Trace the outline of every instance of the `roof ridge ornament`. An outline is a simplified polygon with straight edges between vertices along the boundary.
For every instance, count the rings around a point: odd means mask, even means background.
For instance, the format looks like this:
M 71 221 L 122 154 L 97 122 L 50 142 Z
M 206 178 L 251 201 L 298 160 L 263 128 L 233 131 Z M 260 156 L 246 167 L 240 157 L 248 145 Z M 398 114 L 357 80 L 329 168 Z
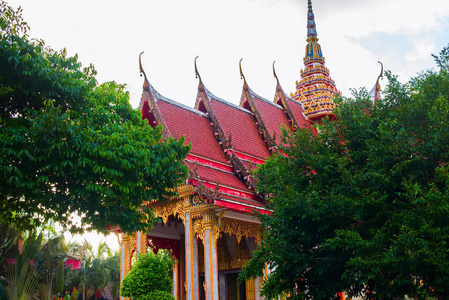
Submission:
M 149 85 L 149 84 L 145 71 L 143 69 L 141 61 L 141 57 L 144 52 L 143 50 L 139 55 L 139 60 L 140 74 L 141 77 L 143 73 L 144 78 L 144 82 L 143 87 L 144 91 L 146 91 L 148 92 L 150 88 Z
M 378 62 L 381 66 L 381 71 L 378 77 L 377 82 L 379 82 L 379 79 L 383 79 L 383 66 L 382 62 L 378 61 Z
M 282 89 L 278 78 L 275 70 L 275 66 L 274 66 L 276 61 L 273 61 L 272 68 L 273 66 L 273 74 L 276 79 L 277 83 L 276 91 L 277 89 L 277 91 L 281 91 Z
M 242 70 L 241 62 L 243 59 L 242 57 L 239 62 L 240 77 L 244 80 L 244 84 L 243 89 L 246 91 L 250 90 L 249 89 L 247 82 Z
M 195 76 L 195 77 L 199 79 L 199 88 L 198 86 L 199 91 L 203 91 L 205 90 L 204 85 L 203 83 L 197 67 L 197 59 L 199 56 L 197 55 L 194 60 Z
M 381 99 L 381 95 L 380 94 L 381 88 L 379 82 L 380 79 L 383 79 L 383 66 L 382 62 L 378 61 L 378 62 L 381 66 L 381 71 L 372 90 L 371 90 L 369 94 L 373 99 L 373 105 L 376 105 L 376 101 L 380 100 Z

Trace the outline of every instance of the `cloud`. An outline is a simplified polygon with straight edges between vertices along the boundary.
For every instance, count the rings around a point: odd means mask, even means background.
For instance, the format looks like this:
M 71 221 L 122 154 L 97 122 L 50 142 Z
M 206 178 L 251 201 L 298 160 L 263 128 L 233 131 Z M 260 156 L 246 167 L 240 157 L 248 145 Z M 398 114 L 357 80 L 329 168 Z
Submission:
M 431 54 L 435 52 L 435 46 L 432 42 L 426 41 L 414 41 L 413 51 L 405 56 L 406 60 L 414 62 L 420 59 L 425 59 L 430 58 Z

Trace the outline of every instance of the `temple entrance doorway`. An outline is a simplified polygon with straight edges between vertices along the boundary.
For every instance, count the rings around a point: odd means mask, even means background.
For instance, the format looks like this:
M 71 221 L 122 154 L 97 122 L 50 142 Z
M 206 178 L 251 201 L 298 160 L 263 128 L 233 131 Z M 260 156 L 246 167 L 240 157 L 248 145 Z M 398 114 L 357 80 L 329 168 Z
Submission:
M 239 271 L 228 271 L 226 272 L 220 272 L 219 275 L 220 286 L 219 293 L 219 300 L 247 300 L 246 294 L 247 294 L 245 282 L 239 282 L 238 277 Z M 204 287 L 204 283 L 205 279 L 204 274 L 201 274 L 199 278 L 200 287 L 200 300 L 206 300 Z
M 238 300 L 246 300 L 246 287 L 245 282 L 240 282 L 238 279 L 238 273 L 229 273 L 231 274 L 226 274 L 227 288 L 228 288 L 227 293 L 227 297 L 222 299 L 227 300 L 235 299 Z

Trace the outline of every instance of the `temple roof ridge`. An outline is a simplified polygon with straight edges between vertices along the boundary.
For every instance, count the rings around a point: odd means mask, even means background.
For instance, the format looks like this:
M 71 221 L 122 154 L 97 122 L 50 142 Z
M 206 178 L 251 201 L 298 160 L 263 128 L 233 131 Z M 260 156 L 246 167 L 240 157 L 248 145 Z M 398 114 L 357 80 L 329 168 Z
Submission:
M 245 112 L 246 113 L 250 114 L 251 113 L 247 110 L 239 106 L 238 105 L 231 102 L 225 100 L 216 96 L 212 93 L 206 88 L 205 87 L 205 91 L 209 98 L 212 99 L 213 99 L 227 105 Z
M 243 111 L 247 113 L 249 113 L 247 110 L 231 102 L 227 101 L 222 98 L 218 97 L 211 92 L 206 86 L 202 80 L 198 70 L 196 61 L 197 61 L 198 56 L 196 56 L 194 62 L 195 71 L 195 75 L 199 80 L 199 85 L 198 89 L 201 93 L 203 90 L 209 99 L 209 100 L 213 99 L 227 105 L 238 109 Z
M 281 106 L 275 103 L 274 103 L 263 97 L 254 92 L 250 87 L 249 90 L 249 91 L 252 95 L 254 97 L 265 102 L 269 103 L 269 104 L 274 106 L 280 109 L 284 109 Z
M 239 62 L 239 67 L 241 79 L 245 80 L 244 81 L 243 92 L 248 91 L 251 95 L 253 98 L 257 98 L 270 104 L 282 109 L 282 107 L 268 100 L 264 97 L 261 96 L 256 93 L 250 88 L 248 82 L 247 84 L 246 78 L 243 73 L 241 65 L 241 61 L 244 59 L 242 57 Z
M 158 96 L 158 100 L 164 101 L 176 106 L 197 114 L 202 116 L 207 117 L 207 115 L 203 112 L 186 105 L 176 101 L 163 96 L 160 94 L 156 92 L 157 94 L 158 95 L 154 97 L 157 98 Z

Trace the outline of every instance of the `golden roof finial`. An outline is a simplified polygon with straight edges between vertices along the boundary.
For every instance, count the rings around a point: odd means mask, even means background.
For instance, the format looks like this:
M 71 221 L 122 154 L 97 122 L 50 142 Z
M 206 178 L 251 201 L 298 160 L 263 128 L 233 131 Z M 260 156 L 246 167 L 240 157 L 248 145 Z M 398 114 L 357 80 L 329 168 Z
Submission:
M 200 91 L 203 91 L 204 90 L 204 86 L 200 75 L 198 71 L 197 64 L 197 58 L 200 56 L 196 56 L 194 60 L 195 75 L 199 80 L 199 87 L 198 87 Z
M 199 56 L 197 55 L 194 60 L 195 76 L 201 80 L 201 77 L 198 71 L 197 64 L 197 59 Z
M 379 64 L 381 64 L 381 71 L 379 77 L 378 75 L 377 83 L 381 77 L 382 79 L 383 77 L 383 66 L 382 62 L 378 61 Z
M 381 95 L 380 94 L 381 88 L 379 82 L 379 80 L 383 78 L 383 64 L 379 61 L 377 62 L 381 64 L 381 71 L 377 79 L 374 87 L 370 93 L 372 95 L 373 99 L 373 104 L 376 105 L 376 101 L 380 100 L 381 99 Z
M 276 86 L 277 91 L 278 91 L 282 90 L 280 84 L 280 83 L 275 70 L 275 66 L 274 66 L 276 61 L 273 61 L 273 74 L 276 79 L 277 83 L 277 88 Z
M 141 62 L 141 56 L 144 52 L 143 50 L 139 55 L 139 64 L 141 76 L 142 76 L 143 73 L 144 77 L 145 81 L 144 79 L 143 89 L 146 91 L 149 91 L 149 83 L 146 75 L 144 70 L 143 69 Z
M 243 73 L 242 69 L 241 62 L 243 59 L 242 57 L 239 62 L 239 67 L 241 79 L 245 80 L 244 81 L 244 90 L 248 90 L 249 89 L 248 87 L 248 83 L 247 85 L 246 79 Z

